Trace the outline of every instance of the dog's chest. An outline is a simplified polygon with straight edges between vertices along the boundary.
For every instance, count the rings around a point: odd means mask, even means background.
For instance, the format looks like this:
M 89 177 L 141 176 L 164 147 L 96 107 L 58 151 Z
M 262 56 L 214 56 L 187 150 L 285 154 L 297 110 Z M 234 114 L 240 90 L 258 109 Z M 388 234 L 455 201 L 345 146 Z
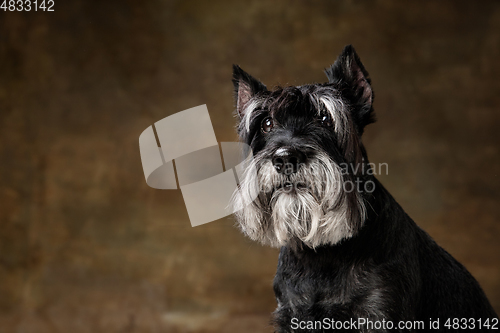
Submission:
M 389 315 L 388 310 L 391 304 L 391 292 L 389 287 L 375 269 L 364 266 L 336 267 L 327 265 L 307 266 L 291 265 L 290 261 L 280 262 L 274 283 L 274 288 L 278 305 L 275 315 L 286 321 L 296 318 L 300 320 L 322 320 L 326 318 L 344 319 L 357 318 L 383 318 Z

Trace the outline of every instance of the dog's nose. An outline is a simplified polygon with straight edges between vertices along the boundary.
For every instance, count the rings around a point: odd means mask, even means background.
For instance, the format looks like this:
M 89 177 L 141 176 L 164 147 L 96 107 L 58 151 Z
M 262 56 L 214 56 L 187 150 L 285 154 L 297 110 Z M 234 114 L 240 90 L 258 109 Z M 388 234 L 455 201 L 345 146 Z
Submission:
M 301 164 L 305 162 L 306 157 L 305 154 L 297 150 L 288 148 L 279 148 L 274 154 L 272 161 L 274 167 L 278 173 L 283 173 L 287 175 L 297 172 Z

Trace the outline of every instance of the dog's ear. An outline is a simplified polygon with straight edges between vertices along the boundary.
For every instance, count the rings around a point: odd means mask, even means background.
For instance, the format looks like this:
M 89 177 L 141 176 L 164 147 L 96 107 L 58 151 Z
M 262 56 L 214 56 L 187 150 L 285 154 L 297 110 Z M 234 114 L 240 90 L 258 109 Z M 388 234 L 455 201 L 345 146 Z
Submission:
M 368 72 L 366 71 L 355 50 L 351 45 L 347 45 L 332 66 L 324 71 L 327 76 L 330 83 L 334 84 L 342 88 L 342 90 L 347 96 L 355 108 L 353 116 L 355 121 L 358 125 L 361 132 L 365 126 L 375 121 L 372 104 L 374 97 Z
M 235 92 L 235 98 L 236 108 L 238 113 L 240 117 L 243 117 L 244 115 L 245 106 L 254 95 L 260 92 L 267 91 L 267 89 L 265 85 L 244 71 L 237 65 L 233 65 L 233 77 L 232 81 L 234 86 Z

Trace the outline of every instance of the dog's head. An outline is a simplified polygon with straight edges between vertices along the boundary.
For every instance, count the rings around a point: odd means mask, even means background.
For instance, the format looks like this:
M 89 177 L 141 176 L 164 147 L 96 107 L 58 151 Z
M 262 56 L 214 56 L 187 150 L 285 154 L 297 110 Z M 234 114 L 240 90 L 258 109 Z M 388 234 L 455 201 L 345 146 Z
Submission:
M 372 104 L 373 94 L 368 75 L 352 46 L 347 46 L 332 66 L 326 72 L 329 83 L 280 88 L 271 91 L 263 84 L 238 67 L 234 65 L 233 80 L 236 98 L 236 110 L 239 121 L 238 132 L 240 139 L 251 147 L 254 155 L 240 181 L 240 188 L 235 192 L 234 203 L 237 209 L 236 217 L 243 232 L 252 239 L 274 247 L 302 244 L 313 248 L 325 244 L 335 244 L 356 234 L 366 220 L 365 193 L 374 190 L 366 187 L 366 170 L 368 163 L 361 139 L 364 127 L 374 121 Z

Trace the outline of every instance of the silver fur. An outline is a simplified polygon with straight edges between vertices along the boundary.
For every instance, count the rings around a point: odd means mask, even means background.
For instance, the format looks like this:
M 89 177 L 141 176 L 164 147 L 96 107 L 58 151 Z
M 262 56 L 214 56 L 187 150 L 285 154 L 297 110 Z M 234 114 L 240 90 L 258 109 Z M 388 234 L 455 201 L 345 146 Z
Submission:
M 244 122 L 246 131 L 249 131 L 250 127 L 251 120 L 253 113 L 254 110 L 263 102 L 258 99 L 254 98 L 246 105 L 245 104 L 244 117 L 242 122 L 243 124 Z
M 361 225 L 365 219 L 366 212 L 364 201 L 358 192 L 347 193 L 344 189 L 344 177 L 342 169 L 317 147 L 313 149 L 320 152 L 305 165 L 302 165 L 296 174 L 284 175 L 277 172 L 269 159 L 264 157 L 262 153 L 250 161 L 240 180 L 240 188 L 235 191 L 233 198 L 234 207 L 237 211 L 235 215 L 243 232 L 253 240 L 275 247 L 281 247 L 299 239 L 306 245 L 312 248 L 325 244 L 335 244 L 344 239 L 352 237 L 357 231 L 356 225 Z M 293 184 L 292 188 L 283 187 L 285 183 Z M 348 195 L 354 195 L 356 200 L 348 200 Z M 357 223 L 353 223 L 353 219 L 358 219 Z
M 348 125 L 347 109 L 342 99 L 333 97 L 339 93 L 336 90 L 330 87 L 325 87 L 317 92 L 309 95 L 310 100 L 318 111 L 318 113 L 325 109 L 330 115 L 333 120 L 335 132 L 338 134 L 342 142 L 345 138 L 346 129 L 349 128 Z

